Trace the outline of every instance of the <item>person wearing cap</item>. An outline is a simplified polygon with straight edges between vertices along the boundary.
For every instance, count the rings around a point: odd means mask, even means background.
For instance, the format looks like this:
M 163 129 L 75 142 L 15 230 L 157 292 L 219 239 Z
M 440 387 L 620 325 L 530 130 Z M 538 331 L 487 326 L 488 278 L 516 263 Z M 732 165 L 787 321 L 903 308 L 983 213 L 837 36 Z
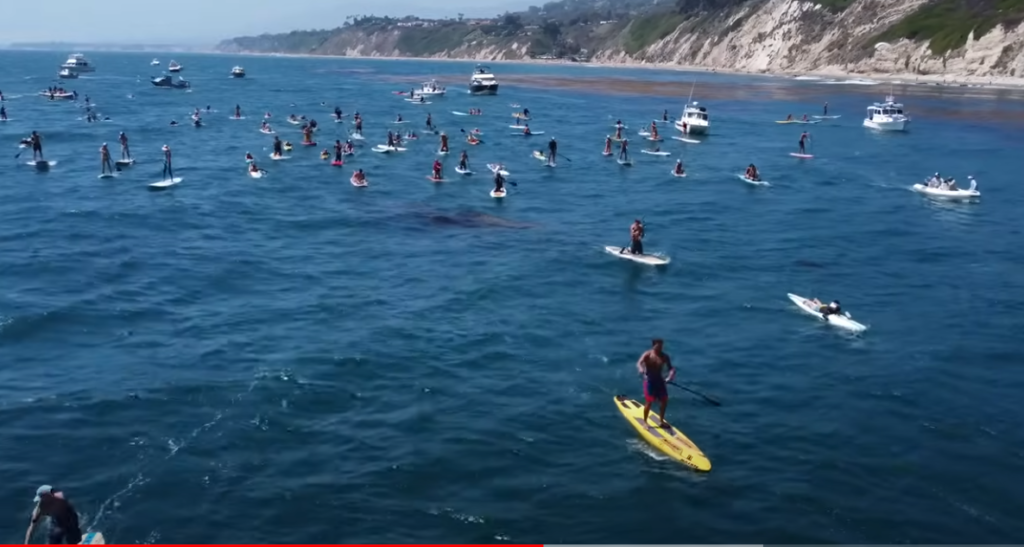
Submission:
M 171 159 L 171 148 L 167 145 L 163 145 L 162 149 L 164 153 L 165 158 L 163 176 L 167 178 L 165 180 L 173 180 L 173 175 Z
M 110 158 L 110 154 L 107 143 L 103 143 L 100 149 L 101 159 L 101 174 L 105 174 L 109 173 L 113 174 L 114 169 Z
M 121 160 L 130 160 L 131 156 L 128 144 L 128 138 L 124 132 L 120 132 L 119 136 L 119 140 L 121 147 Z
M 50 525 L 48 537 L 50 544 L 79 544 L 82 540 L 82 535 L 79 525 L 78 514 L 62 492 L 49 485 L 43 485 L 38 488 L 34 500 L 36 504 L 25 538 L 25 544 L 29 543 L 36 526 L 42 517 L 48 517 Z
M 660 402 L 659 423 L 662 427 L 669 427 L 665 422 L 665 416 L 668 400 L 667 383 L 671 383 L 676 375 L 676 371 L 673 367 L 669 356 L 663 352 L 663 339 L 652 339 L 652 348 L 643 353 L 637 363 L 638 373 L 644 377 L 644 394 L 646 403 L 644 409 L 644 421 L 647 421 L 653 401 Z M 667 379 L 663 374 L 666 368 L 668 372 Z

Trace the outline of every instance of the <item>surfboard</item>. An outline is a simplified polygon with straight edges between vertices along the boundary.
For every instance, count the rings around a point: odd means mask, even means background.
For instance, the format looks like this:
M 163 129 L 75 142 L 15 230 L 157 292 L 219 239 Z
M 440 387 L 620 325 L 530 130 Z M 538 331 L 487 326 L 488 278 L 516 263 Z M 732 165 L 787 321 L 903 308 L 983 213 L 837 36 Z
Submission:
M 814 115 L 816 116 L 812 116 L 812 117 L 820 119 L 836 119 L 842 116 L 840 115 Z
M 659 151 L 657 151 L 641 150 L 641 153 L 658 156 L 667 156 L 671 154 L 669 152 Z
M 620 159 L 616 161 L 621 165 L 624 166 L 631 166 L 634 164 L 633 163 L 632 159 L 628 159 L 624 160 Z
M 791 156 L 802 159 L 810 159 L 814 157 L 813 155 L 807 154 L 794 153 L 790 153 L 790 157 Z
M 449 151 L 442 150 L 438 150 L 437 154 L 440 155 L 448 155 L 449 153 Z
M 348 136 L 352 139 L 357 140 L 365 140 L 365 138 L 362 134 L 358 133 L 352 133 Z
M 100 179 L 106 179 L 115 178 L 116 176 L 115 174 L 111 173 L 102 173 L 98 175 L 99 180 Z
M 634 254 L 630 252 L 627 247 L 609 246 L 603 247 L 607 253 L 617 257 L 648 265 L 658 266 L 669 264 L 671 260 L 668 257 L 654 254 Z
M 129 166 L 134 165 L 135 161 L 134 159 L 124 159 L 120 160 L 117 160 L 115 163 L 116 165 L 124 167 L 125 166 Z
M 404 124 L 409 123 L 409 120 L 396 120 L 391 122 L 391 123 L 396 124 Z
M 371 149 L 375 152 L 383 153 L 398 152 L 403 152 L 407 150 L 406 148 L 398 147 L 388 147 L 384 145 L 377 145 Z
M 181 177 L 175 177 L 177 178 L 163 180 L 149 184 L 149 188 L 158 190 L 165 189 L 171 187 L 179 183 L 184 179 Z
M 228 118 L 234 120 L 242 120 L 247 119 L 245 118 L 247 117 L 243 116 L 238 117 L 232 116 Z
M 261 129 L 259 131 L 264 134 L 269 134 L 267 135 L 274 134 L 275 134 L 275 131 L 271 130 L 267 130 Z
M 368 186 L 368 181 L 365 180 L 361 182 L 356 180 L 354 176 L 350 178 L 350 182 L 353 186 L 360 187 L 364 187 Z
M 80 544 L 105 544 L 105 538 L 101 532 L 87 532 L 84 536 Z
M 508 127 L 511 129 L 518 129 L 522 130 L 526 128 L 525 127 L 524 125 L 509 125 Z
M 671 170 L 671 174 L 675 177 L 681 178 L 685 178 L 687 176 L 685 172 L 681 174 L 677 173 L 676 173 L 675 169 Z
M 471 114 L 464 112 L 452 111 L 452 114 L 459 116 L 468 116 Z
M 674 460 L 687 466 L 697 471 L 706 472 L 711 471 L 711 462 L 692 440 L 687 437 L 680 431 L 667 422 L 662 423 L 656 413 L 652 411 L 645 423 L 643 416 L 644 405 L 622 395 L 614 396 L 615 405 L 626 419 L 646 441 Z
M 503 188 L 500 190 L 501 191 L 492 189 L 490 192 L 490 196 L 494 198 L 504 198 L 507 194 L 507 189 Z
M 331 165 L 336 167 L 340 167 L 344 165 L 344 162 L 340 161 L 333 161 L 332 160 Z
M 44 170 L 57 164 L 57 161 L 45 161 L 42 160 L 38 161 L 31 161 L 27 162 L 27 165 L 33 166 L 39 169 Z
M 276 155 L 272 153 L 269 156 L 272 160 L 277 161 L 281 161 L 290 159 L 290 156 L 282 155 Z

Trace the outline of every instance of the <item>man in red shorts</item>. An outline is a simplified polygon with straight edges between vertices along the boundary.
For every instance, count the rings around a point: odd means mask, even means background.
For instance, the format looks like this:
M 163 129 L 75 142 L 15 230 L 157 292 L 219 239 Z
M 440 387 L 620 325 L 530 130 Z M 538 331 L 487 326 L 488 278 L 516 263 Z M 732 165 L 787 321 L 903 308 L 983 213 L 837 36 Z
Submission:
M 668 427 L 665 421 L 665 413 L 667 408 L 668 396 L 667 383 L 673 381 L 676 372 L 671 363 L 670 357 L 663 352 L 663 340 L 655 338 L 652 342 L 652 348 L 642 354 L 637 363 L 638 372 L 644 376 L 644 392 L 646 403 L 644 410 L 644 421 L 647 421 L 652 403 L 656 400 L 660 402 L 660 411 L 659 415 L 662 427 Z M 663 370 L 668 369 L 667 378 L 663 376 Z

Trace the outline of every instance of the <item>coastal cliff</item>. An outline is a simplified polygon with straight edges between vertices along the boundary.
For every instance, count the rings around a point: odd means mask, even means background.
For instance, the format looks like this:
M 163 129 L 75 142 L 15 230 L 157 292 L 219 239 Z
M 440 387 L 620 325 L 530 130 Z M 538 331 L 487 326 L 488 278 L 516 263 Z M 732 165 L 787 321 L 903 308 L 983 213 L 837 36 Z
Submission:
M 670 5 L 652 0 L 631 0 L 611 4 L 601 0 L 564 0 L 491 19 L 430 21 L 414 18 L 397 19 L 368 17 L 351 19 L 338 29 L 229 39 L 216 47 L 221 52 L 302 54 L 379 57 L 412 57 L 490 60 L 522 60 L 530 58 L 563 58 L 609 64 L 657 64 L 755 72 L 896 74 L 966 78 L 1024 78 L 1024 0 L 679 0 Z

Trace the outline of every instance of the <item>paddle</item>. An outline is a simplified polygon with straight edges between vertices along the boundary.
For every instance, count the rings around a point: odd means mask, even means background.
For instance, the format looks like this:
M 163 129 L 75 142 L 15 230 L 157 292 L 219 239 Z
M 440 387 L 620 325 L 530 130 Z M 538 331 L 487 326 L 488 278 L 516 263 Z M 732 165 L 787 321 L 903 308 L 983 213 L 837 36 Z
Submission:
M 676 383 L 673 381 L 668 383 L 678 388 L 698 396 L 702 398 L 711 404 L 715 406 L 720 406 L 723 404 L 716 399 L 707 395 L 696 390 Z

